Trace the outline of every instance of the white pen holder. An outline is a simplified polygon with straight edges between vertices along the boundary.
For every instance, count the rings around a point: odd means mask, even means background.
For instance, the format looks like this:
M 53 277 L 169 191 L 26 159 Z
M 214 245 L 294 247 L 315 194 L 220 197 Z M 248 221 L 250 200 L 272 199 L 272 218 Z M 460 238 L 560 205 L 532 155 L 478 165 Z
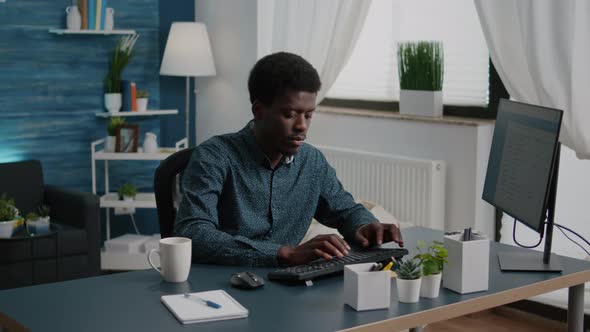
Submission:
M 390 307 L 391 271 L 369 271 L 374 263 L 367 263 L 365 264 L 360 264 L 346 265 L 344 268 L 344 303 L 350 306 L 357 311 L 380 309 L 386 309 Z
M 444 245 L 448 252 L 448 262 L 445 266 L 443 272 L 443 287 L 447 288 L 461 294 L 487 290 L 489 281 L 489 262 L 490 242 L 485 236 L 473 235 L 473 239 L 468 241 L 462 241 L 462 234 L 450 235 L 444 237 Z

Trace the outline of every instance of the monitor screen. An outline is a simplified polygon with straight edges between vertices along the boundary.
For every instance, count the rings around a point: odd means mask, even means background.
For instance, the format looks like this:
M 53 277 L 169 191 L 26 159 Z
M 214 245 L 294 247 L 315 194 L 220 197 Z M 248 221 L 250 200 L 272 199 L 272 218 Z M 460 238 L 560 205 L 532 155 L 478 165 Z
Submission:
M 499 105 L 488 164 L 483 193 L 483 199 L 543 235 L 546 208 L 554 157 L 558 140 L 563 111 L 506 100 L 502 99 Z

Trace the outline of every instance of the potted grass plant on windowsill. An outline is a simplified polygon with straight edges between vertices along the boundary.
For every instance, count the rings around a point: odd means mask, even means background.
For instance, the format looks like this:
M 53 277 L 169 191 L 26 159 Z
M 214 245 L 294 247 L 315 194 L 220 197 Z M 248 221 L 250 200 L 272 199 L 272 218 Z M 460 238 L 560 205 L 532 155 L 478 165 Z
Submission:
M 437 117 L 442 116 L 442 91 L 444 71 L 444 59 L 442 42 L 438 41 L 419 41 L 415 42 L 403 42 L 398 44 L 398 67 L 400 83 L 400 114 Z

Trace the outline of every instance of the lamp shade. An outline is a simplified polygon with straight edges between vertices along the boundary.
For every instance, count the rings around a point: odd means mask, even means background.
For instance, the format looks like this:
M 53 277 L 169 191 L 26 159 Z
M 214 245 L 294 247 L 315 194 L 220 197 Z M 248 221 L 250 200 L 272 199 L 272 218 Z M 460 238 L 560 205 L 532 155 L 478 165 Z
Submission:
M 198 76 L 211 76 L 216 74 L 211 48 L 206 27 L 203 23 L 191 22 L 173 22 L 168 37 L 160 69 L 160 75 L 193 77 Z

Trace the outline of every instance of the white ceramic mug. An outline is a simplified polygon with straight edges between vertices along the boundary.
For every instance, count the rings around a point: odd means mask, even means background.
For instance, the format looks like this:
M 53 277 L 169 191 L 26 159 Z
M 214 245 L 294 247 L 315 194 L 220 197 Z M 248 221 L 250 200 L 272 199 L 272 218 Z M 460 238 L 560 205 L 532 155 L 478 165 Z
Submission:
M 191 264 L 192 244 L 192 240 L 188 238 L 178 237 L 170 237 L 159 240 L 159 250 L 153 249 L 148 252 L 147 257 L 149 264 L 162 275 L 163 279 L 168 282 L 183 282 L 187 280 L 190 270 Z M 152 261 L 151 258 L 152 253 L 157 253 L 160 257 L 160 269 L 155 266 Z

